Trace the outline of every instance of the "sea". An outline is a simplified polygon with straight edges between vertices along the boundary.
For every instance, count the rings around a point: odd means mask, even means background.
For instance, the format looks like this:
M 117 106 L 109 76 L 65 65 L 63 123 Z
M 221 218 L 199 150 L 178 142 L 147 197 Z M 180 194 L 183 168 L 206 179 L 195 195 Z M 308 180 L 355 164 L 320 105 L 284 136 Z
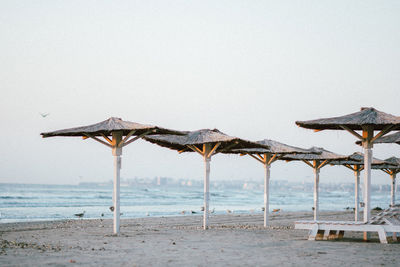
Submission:
M 113 214 L 110 209 L 112 205 L 112 184 L 106 185 L 91 184 L 79 185 L 4 184 L 0 184 L 0 223 L 41 221 L 73 219 L 79 219 L 75 214 L 84 213 L 83 219 L 112 218 Z M 172 216 L 190 216 L 202 213 L 201 209 L 203 205 L 203 187 L 157 186 L 123 186 L 121 190 L 120 198 L 122 219 L 127 218 Z M 239 214 L 262 213 L 263 199 L 263 188 L 257 188 L 252 190 L 239 188 L 210 188 L 210 210 L 217 214 L 225 214 L 229 212 Z M 313 204 L 313 190 L 301 190 L 283 187 L 276 188 L 272 187 L 270 191 L 270 211 L 277 208 L 281 211 L 311 211 Z M 342 190 L 320 192 L 320 210 L 341 211 L 354 207 L 354 193 Z M 383 208 L 388 207 L 390 200 L 390 192 L 372 192 L 372 207 L 378 206 Z

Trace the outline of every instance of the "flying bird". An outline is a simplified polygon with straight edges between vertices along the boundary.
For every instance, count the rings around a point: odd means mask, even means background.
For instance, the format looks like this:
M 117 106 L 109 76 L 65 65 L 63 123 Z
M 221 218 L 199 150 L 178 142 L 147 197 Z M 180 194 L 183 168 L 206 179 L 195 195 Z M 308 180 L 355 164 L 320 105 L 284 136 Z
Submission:
M 51 114 L 49 113 L 39 113 L 44 119 L 46 117 Z

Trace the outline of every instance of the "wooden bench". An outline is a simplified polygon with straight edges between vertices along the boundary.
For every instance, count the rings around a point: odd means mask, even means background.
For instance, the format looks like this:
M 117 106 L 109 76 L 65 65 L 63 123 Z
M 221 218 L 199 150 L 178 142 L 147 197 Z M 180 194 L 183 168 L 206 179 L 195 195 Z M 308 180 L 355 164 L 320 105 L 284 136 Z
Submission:
M 321 240 L 339 239 L 343 238 L 345 230 L 346 231 L 373 232 L 377 232 L 381 243 L 388 243 L 387 238 L 387 233 L 392 233 L 393 240 L 397 242 L 397 232 L 400 232 L 400 226 L 394 225 L 380 225 L 366 224 L 362 222 L 342 221 L 296 221 L 295 224 L 295 229 L 303 229 L 310 230 L 309 236 L 308 240 L 312 240 L 323 239 Z

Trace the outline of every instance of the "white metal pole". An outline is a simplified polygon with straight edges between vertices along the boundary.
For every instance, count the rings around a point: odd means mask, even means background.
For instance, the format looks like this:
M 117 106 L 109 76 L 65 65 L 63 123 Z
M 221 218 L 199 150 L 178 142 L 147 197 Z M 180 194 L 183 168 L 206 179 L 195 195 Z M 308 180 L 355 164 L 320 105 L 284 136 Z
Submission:
M 316 166 L 314 166 L 314 221 L 317 221 L 318 217 L 319 209 L 319 175 L 320 169 Z
M 113 138 L 113 144 L 112 151 L 114 158 L 114 182 L 113 199 L 114 215 L 113 226 L 113 230 L 114 234 L 119 234 L 120 232 L 120 176 L 121 162 L 122 148 L 118 146 L 119 142 L 121 142 L 122 138 L 122 133 L 120 132 L 113 132 L 112 136 Z
M 264 227 L 268 227 L 267 226 L 269 223 L 269 192 L 270 174 L 270 164 L 267 162 L 269 158 L 265 157 L 266 161 L 264 164 L 265 171 L 264 188 Z
M 395 196 L 396 180 L 396 173 L 393 173 L 391 176 L 391 204 L 392 208 L 395 204 Z
M 113 226 L 114 234 L 119 234 L 120 230 L 120 169 L 121 157 L 119 156 L 114 156 L 114 205 L 113 203 L 114 209 L 114 222 Z
M 205 168 L 204 187 L 204 207 L 203 224 L 203 228 L 204 230 L 208 229 L 209 213 L 209 182 L 210 168 L 210 164 L 211 158 L 207 156 L 207 153 L 205 153 L 204 158 L 205 164 Z
M 364 222 L 368 222 L 370 220 L 371 214 L 371 205 L 370 201 L 371 185 L 371 168 L 372 150 L 372 146 L 367 140 L 364 144 L 364 195 Z
M 360 171 L 359 166 L 356 166 L 356 168 L 354 172 L 355 176 L 355 220 L 356 222 L 359 221 L 359 211 L 360 203 L 359 199 L 360 183 Z
M 372 144 L 370 141 L 371 136 L 372 138 L 373 133 L 370 129 L 369 130 L 363 131 L 363 137 L 367 140 L 363 141 L 364 153 L 364 187 L 363 185 L 364 193 L 363 195 L 364 199 L 364 216 L 363 220 L 365 224 L 366 223 L 370 220 L 371 216 L 371 205 L 370 201 L 371 197 L 370 195 L 371 191 L 371 172 L 372 150 Z M 368 240 L 370 236 L 368 232 L 364 232 L 363 237 L 363 238 L 366 242 Z

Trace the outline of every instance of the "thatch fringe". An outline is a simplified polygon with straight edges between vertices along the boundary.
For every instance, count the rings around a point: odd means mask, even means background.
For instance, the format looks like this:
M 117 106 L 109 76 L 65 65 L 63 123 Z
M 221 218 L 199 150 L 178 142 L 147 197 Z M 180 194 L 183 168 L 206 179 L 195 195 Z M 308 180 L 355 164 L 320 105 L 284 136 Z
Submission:
M 192 152 L 194 151 L 187 146 L 197 146 L 201 150 L 202 150 L 201 146 L 205 144 L 214 144 L 220 143 L 219 147 L 217 148 L 216 153 L 220 152 L 225 153 L 233 153 L 231 149 L 256 148 L 260 148 L 268 150 L 270 146 L 246 140 L 240 138 L 227 135 L 223 133 L 217 129 L 202 129 L 196 131 L 184 132 L 184 135 L 179 136 L 175 135 L 161 135 L 147 136 L 143 138 L 152 143 L 175 150 L 182 152 Z
M 181 134 L 181 131 L 172 130 L 151 125 L 147 125 L 128 121 L 123 121 L 121 118 L 112 117 L 104 121 L 91 125 L 71 128 L 49 132 L 41 133 L 42 137 L 65 136 L 85 136 L 85 134 L 89 134 L 93 136 L 100 136 L 102 135 L 111 136 L 112 132 L 117 131 L 121 131 L 125 135 L 129 134 L 132 130 L 136 130 L 134 135 L 140 135 L 148 131 L 151 131 L 147 134 Z
M 318 119 L 314 120 L 302 121 L 296 121 L 296 124 L 301 127 L 310 129 L 323 130 L 329 129 L 332 130 L 344 130 L 340 126 L 345 126 L 353 130 L 363 130 L 363 126 L 372 126 L 376 130 L 382 130 L 386 127 L 390 125 L 394 125 L 395 126 L 392 130 L 400 129 L 400 117 L 385 113 L 377 110 L 373 108 L 361 108 L 361 111 L 342 116 L 336 117 Z
M 349 158 L 349 156 L 341 155 L 324 149 L 319 147 L 313 147 L 309 149 L 311 150 L 310 151 L 318 152 L 320 154 L 305 154 L 289 155 L 285 155 L 280 158 L 283 160 L 291 161 L 295 161 L 308 160 L 306 161 L 313 160 L 345 160 Z

